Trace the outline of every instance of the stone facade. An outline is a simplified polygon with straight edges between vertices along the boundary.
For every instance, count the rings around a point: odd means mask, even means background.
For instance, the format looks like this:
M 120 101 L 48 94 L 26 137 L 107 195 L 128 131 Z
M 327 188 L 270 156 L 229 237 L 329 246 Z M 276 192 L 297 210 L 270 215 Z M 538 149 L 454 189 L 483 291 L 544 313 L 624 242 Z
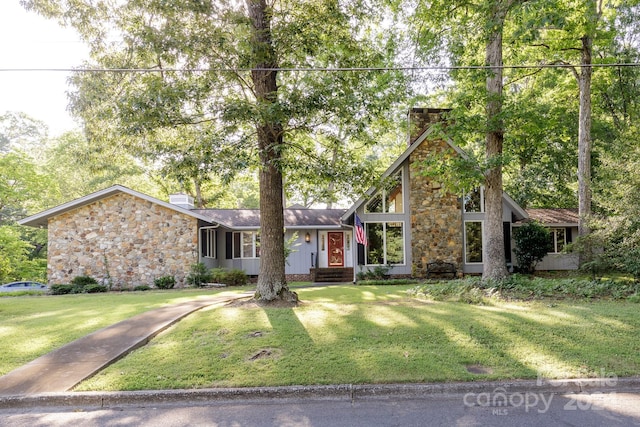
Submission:
M 50 284 L 69 283 L 75 276 L 88 275 L 100 280 L 110 278 L 115 288 L 130 287 L 140 284 L 152 285 L 155 278 L 166 275 L 173 275 L 180 286 L 191 266 L 198 261 L 197 219 L 151 202 L 128 194 L 117 194 L 49 219 L 49 247 L 48 279 Z
M 438 260 L 453 263 L 460 275 L 462 271 L 463 248 L 462 213 L 459 198 L 455 195 L 447 192 L 441 184 L 431 178 L 423 176 L 419 173 L 421 163 L 428 158 L 434 156 L 441 158 L 458 154 L 445 141 L 439 140 L 430 141 L 425 139 L 411 154 L 409 159 L 410 183 L 409 197 L 410 201 L 413 271 L 415 277 L 424 277 L 426 273 L 426 264 Z

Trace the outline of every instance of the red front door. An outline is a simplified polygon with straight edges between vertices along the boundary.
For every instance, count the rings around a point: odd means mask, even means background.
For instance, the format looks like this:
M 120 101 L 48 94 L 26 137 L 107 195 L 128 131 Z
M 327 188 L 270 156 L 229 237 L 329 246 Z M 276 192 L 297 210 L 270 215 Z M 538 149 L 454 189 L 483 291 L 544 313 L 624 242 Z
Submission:
M 328 232 L 328 248 L 329 252 L 328 257 L 329 257 L 328 262 L 329 267 L 344 267 L 344 234 L 341 232 Z

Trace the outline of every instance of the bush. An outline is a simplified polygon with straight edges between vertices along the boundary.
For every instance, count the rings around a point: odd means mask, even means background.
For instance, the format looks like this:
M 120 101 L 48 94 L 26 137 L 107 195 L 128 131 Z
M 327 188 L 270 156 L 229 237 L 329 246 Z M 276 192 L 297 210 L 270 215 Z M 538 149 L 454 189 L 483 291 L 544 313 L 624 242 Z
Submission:
M 95 283 L 90 283 L 83 286 L 76 284 L 55 284 L 50 286 L 50 291 L 52 295 L 78 294 L 83 293 L 99 293 L 108 291 L 108 286 Z
M 146 285 L 138 285 L 133 288 L 133 291 L 147 291 L 151 289 L 150 286 Z
M 76 276 L 71 280 L 71 284 L 79 287 L 83 288 L 88 285 L 98 284 L 97 280 L 92 277 L 88 276 Z
M 358 272 L 356 276 L 358 280 L 384 280 L 389 278 L 388 272 L 389 272 L 391 266 L 375 266 L 372 270 L 362 271 Z
M 106 292 L 108 291 L 108 287 L 106 285 L 94 284 L 88 284 L 83 287 L 83 293 L 99 293 Z
M 50 291 L 52 295 L 62 295 L 69 294 L 73 293 L 74 286 L 69 284 L 54 284 L 50 286 Z
M 248 284 L 248 278 L 243 270 L 235 269 L 228 269 L 217 268 L 210 271 L 211 277 L 211 281 L 216 283 L 220 283 L 224 284 L 228 286 L 242 286 Z
M 159 278 L 154 279 L 154 284 L 157 288 L 162 289 L 171 289 L 175 286 L 176 282 L 175 277 L 170 275 L 166 275 L 168 276 L 157 277 Z
M 191 265 L 190 272 L 185 279 L 186 283 L 193 286 L 197 287 L 201 287 L 204 283 L 208 283 L 212 281 L 212 277 L 211 273 L 203 263 L 198 263 Z
M 518 266 L 518 271 L 525 273 L 531 274 L 535 269 L 536 264 L 542 260 L 552 248 L 549 230 L 538 222 L 532 221 L 514 229 L 514 233 L 515 247 L 514 251 Z

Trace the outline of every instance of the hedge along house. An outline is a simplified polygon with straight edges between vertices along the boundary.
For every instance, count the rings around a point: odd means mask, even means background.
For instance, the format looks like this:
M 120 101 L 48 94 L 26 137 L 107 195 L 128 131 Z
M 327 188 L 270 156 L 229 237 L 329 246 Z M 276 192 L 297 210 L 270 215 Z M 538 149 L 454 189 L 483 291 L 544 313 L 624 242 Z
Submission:
M 354 226 L 356 214 L 361 221 L 366 239 L 366 246 L 359 244 L 353 262 L 362 271 L 370 270 L 382 265 L 389 268 L 388 274 L 399 277 L 406 276 L 425 277 L 428 263 L 440 261 L 453 264 L 458 274 L 479 274 L 483 272 L 484 248 L 484 192 L 480 187 L 463 196 L 449 193 L 439 181 L 420 174 L 424 161 L 434 157 L 438 159 L 447 156 L 465 156 L 464 152 L 449 140 L 435 137 L 433 124 L 440 121 L 442 114 L 449 110 L 416 108 L 410 111 L 409 122 L 417 124 L 416 131 L 410 136 L 407 149 L 383 174 L 381 188 L 372 188 L 343 215 L 342 221 Z M 505 193 L 503 197 L 503 220 L 505 239 L 505 257 L 508 267 L 514 264 L 512 226 L 530 219 L 530 215 Z M 552 229 L 552 238 L 565 244 L 577 233 L 577 218 L 566 214 L 570 210 L 562 210 L 565 215 L 553 215 L 554 210 L 532 210 L 544 224 Z M 548 256 L 537 268 L 544 269 L 576 269 L 573 257 L 559 253 L 563 244 L 555 244 L 556 252 Z
M 155 278 L 167 275 L 173 275 L 179 284 L 183 284 L 192 264 L 200 262 L 211 268 L 217 267 L 242 269 L 250 276 L 258 275 L 260 254 L 259 212 L 255 210 L 194 209 L 192 197 L 185 195 L 171 195 L 169 203 L 119 185 L 105 189 L 21 220 L 20 224 L 48 229 L 48 280 L 49 284 L 68 283 L 78 275 L 88 275 L 101 280 L 108 280 L 117 287 L 126 287 L 139 284 L 152 284 Z M 285 237 L 290 247 L 286 270 L 288 280 L 351 280 L 354 267 L 350 264 L 352 247 L 350 230 L 339 223 L 344 210 L 298 208 L 285 210 Z

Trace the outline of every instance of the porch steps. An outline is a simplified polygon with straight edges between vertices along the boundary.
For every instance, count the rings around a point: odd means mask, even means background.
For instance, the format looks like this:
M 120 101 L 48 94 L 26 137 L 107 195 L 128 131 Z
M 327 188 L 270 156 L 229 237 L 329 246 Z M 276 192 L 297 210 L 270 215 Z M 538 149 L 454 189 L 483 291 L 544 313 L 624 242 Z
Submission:
M 311 280 L 314 282 L 353 282 L 353 268 L 316 268 L 311 270 Z

